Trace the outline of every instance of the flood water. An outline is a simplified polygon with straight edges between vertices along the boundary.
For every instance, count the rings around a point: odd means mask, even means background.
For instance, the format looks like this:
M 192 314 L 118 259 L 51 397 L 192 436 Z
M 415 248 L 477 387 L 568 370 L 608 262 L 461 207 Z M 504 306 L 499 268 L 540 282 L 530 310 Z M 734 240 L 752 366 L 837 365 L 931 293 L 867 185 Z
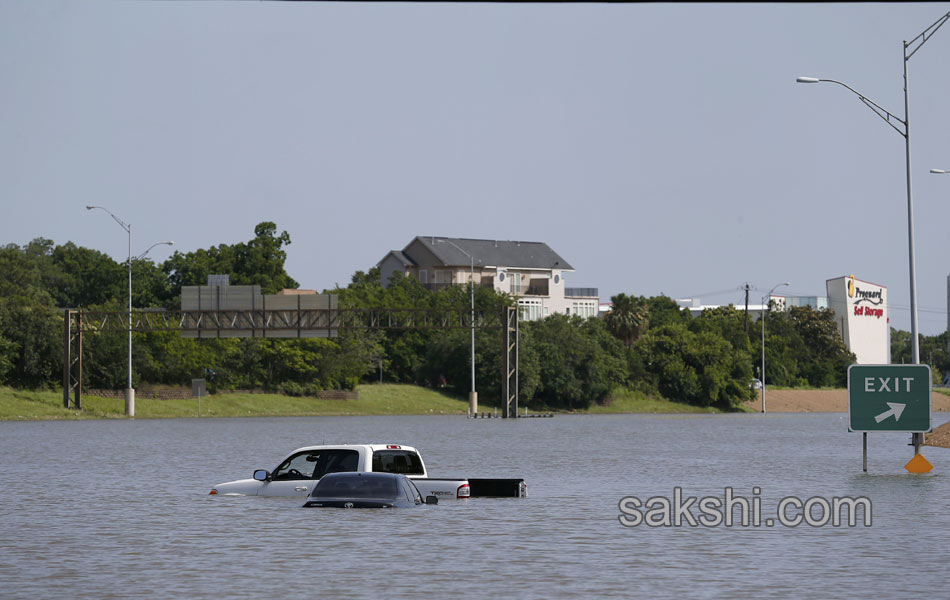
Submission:
M 846 414 L 556 416 L 548 419 L 471 420 L 455 416 L 1 422 L 0 431 L 4 481 L 0 495 L 0 598 L 249 597 L 341 598 L 499 596 L 520 598 L 667 597 L 940 597 L 948 592 L 947 537 L 950 532 L 950 449 L 924 448 L 935 470 L 929 475 L 908 475 L 902 466 L 912 456 L 908 434 L 870 434 L 868 475 L 861 472 L 861 435 L 847 432 Z M 255 468 L 273 469 L 293 448 L 320 443 L 401 443 L 418 447 L 432 476 L 523 477 L 528 483 L 529 499 L 474 499 L 404 510 L 303 509 L 294 499 L 208 496 L 213 484 L 250 476 Z M 873 525 L 853 527 L 722 527 L 622 527 L 618 504 L 623 497 L 672 496 L 677 485 L 685 496 L 724 496 L 724 487 L 748 498 L 758 486 L 763 518 L 772 517 L 782 497 L 869 497 L 872 503 Z M 950 416 L 936 412 L 935 427 Z

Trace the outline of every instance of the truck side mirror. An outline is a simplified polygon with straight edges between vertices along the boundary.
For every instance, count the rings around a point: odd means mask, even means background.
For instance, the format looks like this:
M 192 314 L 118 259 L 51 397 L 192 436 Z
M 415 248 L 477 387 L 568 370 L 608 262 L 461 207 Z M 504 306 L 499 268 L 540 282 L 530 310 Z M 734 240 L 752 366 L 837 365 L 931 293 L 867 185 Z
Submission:
M 438 500 L 437 496 L 431 495 L 425 497 L 425 504 L 429 505 L 430 504 L 438 504 Z
M 260 481 L 267 481 L 270 479 L 270 475 L 268 471 L 262 469 L 260 470 L 255 470 L 253 474 L 253 479 Z

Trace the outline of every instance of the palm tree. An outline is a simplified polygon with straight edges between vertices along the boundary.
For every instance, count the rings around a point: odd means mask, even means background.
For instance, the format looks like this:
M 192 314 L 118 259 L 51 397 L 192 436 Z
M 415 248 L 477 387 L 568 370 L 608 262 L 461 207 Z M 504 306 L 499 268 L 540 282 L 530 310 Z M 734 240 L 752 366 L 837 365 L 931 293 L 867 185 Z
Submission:
M 604 317 L 605 324 L 610 332 L 629 348 L 647 328 L 649 321 L 649 307 L 644 297 L 627 296 L 624 292 L 611 297 L 612 308 Z

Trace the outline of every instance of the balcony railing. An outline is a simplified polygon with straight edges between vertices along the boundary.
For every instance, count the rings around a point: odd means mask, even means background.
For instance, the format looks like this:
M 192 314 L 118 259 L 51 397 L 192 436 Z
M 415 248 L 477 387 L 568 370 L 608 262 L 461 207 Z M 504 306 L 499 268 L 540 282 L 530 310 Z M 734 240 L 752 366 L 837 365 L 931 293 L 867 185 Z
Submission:
M 598 291 L 599 292 L 598 288 L 565 288 L 565 297 L 599 297 Z
M 421 284 L 426 290 L 434 291 L 443 290 L 453 286 L 463 286 L 467 288 L 469 282 L 463 282 L 459 283 L 425 283 Z M 490 288 L 493 287 L 493 283 L 491 279 L 486 279 L 476 285 Z
M 521 295 L 530 296 L 549 296 L 549 290 L 547 286 L 530 286 L 526 288 L 522 288 L 523 294 Z

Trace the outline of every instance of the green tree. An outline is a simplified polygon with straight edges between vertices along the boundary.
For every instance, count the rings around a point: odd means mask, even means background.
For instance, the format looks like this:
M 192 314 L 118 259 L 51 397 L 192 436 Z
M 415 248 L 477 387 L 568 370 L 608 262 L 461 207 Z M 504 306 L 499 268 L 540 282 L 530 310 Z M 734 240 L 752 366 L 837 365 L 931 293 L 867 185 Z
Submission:
M 5 339 L 3 354 L 10 365 L 6 370 L 3 381 L 15 387 L 34 388 L 44 387 L 55 381 L 62 368 L 62 314 L 56 309 L 52 296 L 43 288 L 43 272 L 40 254 L 33 251 L 29 252 L 12 244 L 0 249 L 0 338 Z
M 12 341 L 0 336 L 0 384 L 5 384 L 7 381 L 7 374 L 13 370 L 15 361 L 19 353 L 18 345 Z
M 132 300 L 134 308 L 146 308 L 163 306 L 168 298 L 178 294 L 178 290 L 172 290 L 164 273 L 159 265 L 147 258 L 139 260 L 133 260 L 132 269 Z M 123 299 L 127 298 L 127 289 L 123 289 L 117 296 Z
M 668 325 L 656 329 L 652 329 L 636 343 L 633 350 L 638 355 L 636 362 L 665 398 L 701 406 L 718 406 L 724 408 L 735 408 L 754 397 L 748 386 L 752 374 L 747 355 L 734 349 L 729 343 L 713 332 L 707 331 L 695 333 L 681 325 Z
M 767 380 L 775 385 L 798 386 L 807 385 L 815 387 L 845 387 L 848 365 L 855 363 L 855 357 L 845 346 L 834 320 L 834 312 L 827 309 L 817 310 L 807 307 L 791 307 L 786 311 L 769 311 L 766 323 L 766 350 Z
M 355 273 L 349 286 L 330 291 L 339 295 L 339 306 L 344 309 L 377 309 L 381 311 L 410 308 L 419 309 L 432 308 L 436 303 L 436 295 L 412 278 L 406 278 L 397 272 L 387 288 L 380 284 L 378 267 L 366 272 L 359 271 Z M 387 382 L 412 383 L 419 381 L 419 374 L 424 365 L 427 349 L 437 332 L 429 330 L 386 330 L 379 340 L 381 351 L 376 360 L 385 360 L 389 365 L 383 376 Z
M 629 348 L 649 326 L 649 305 L 643 296 L 634 297 L 621 293 L 611 297 L 611 309 L 604 317 L 604 321 L 609 331 Z
M 166 294 L 174 292 L 177 296 L 165 298 L 167 304 L 173 309 L 182 285 L 206 285 L 208 274 L 229 274 L 231 285 L 260 285 L 262 294 L 272 294 L 286 288 L 296 288 L 299 284 L 285 272 L 286 251 L 282 248 L 291 243 L 289 234 L 284 230 L 278 235 L 276 225 L 272 222 L 261 222 L 254 229 L 255 237 L 248 242 L 231 245 L 222 244 L 208 249 L 201 249 L 187 253 L 175 252 L 161 267 L 167 278 Z
M 894 364 L 908 364 L 912 363 L 911 333 L 907 331 L 900 330 L 890 327 L 890 346 L 891 362 Z
M 286 230 L 277 235 L 277 226 L 272 222 L 261 222 L 254 229 L 255 237 L 247 243 L 237 244 L 234 249 L 234 268 L 235 284 L 261 285 L 262 294 L 273 294 L 285 288 L 295 289 L 299 284 L 285 272 L 286 251 L 282 248 L 292 243 Z
M 931 365 L 935 384 L 942 384 L 950 373 L 950 329 L 939 335 L 926 338 L 926 342 L 924 352 L 926 352 L 927 360 Z
M 750 337 L 745 328 L 745 316 L 744 311 L 736 309 L 732 304 L 704 310 L 700 315 L 689 322 L 689 329 L 695 333 L 711 333 L 727 341 L 736 350 L 748 355 L 750 362 L 752 358 L 752 346 Z
M 595 402 L 601 404 L 613 388 L 623 384 L 627 378 L 627 367 L 623 359 L 623 348 L 620 342 L 609 333 L 601 319 L 584 319 L 556 314 L 541 320 L 522 324 L 528 334 L 539 365 L 539 379 L 536 398 L 548 405 L 569 408 L 585 408 Z
M 173 298 L 177 304 L 177 297 L 182 286 L 191 285 L 207 285 L 207 275 L 214 274 L 234 274 L 234 252 L 232 246 L 222 244 L 216 247 L 201 249 L 186 253 L 175 251 L 161 266 L 162 270 L 166 275 L 170 287 L 177 295 Z
M 661 295 L 645 299 L 648 306 L 650 319 L 650 327 L 658 328 L 668 325 L 688 325 L 692 318 L 689 310 L 682 308 L 672 299 L 666 296 Z
M 45 277 L 47 288 L 52 294 L 57 305 L 62 307 L 83 308 L 103 304 L 113 299 L 127 296 L 127 268 L 125 263 L 119 264 L 107 255 L 101 252 L 77 246 L 70 241 L 64 245 L 55 247 L 49 256 L 49 268 Z
M 353 277 L 349 286 L 330 291 L 339 295 L 341 309 L 378 309 L 383 316 L 390 311 L 440 309 L 456 310 L 467 315 L 472 304 L 468 286 L 451 286 L 435 291 L 427 289 L 414 278 L 408 278 L 397 272 L 391 278 L 387 287 L 381 286 L 378 268 L 374 268 L 367 272 L 358 271 Z M 462 337 L 446 330 L 390 329 L 379 340 L 382 352 L 376 359 L 386 361 L 388 368 L 384 375 L 386 381 L 437 384 L 441 375 L 449 379 L 444 363 L 431 349 L 437 347 L 447 352 L 447 345 Z M 502 307 L 511 303 L 511 299 L 487 286 L 475 286 L 475 307 L 477 312 L 501 311 Z M 485 365 L 494 360 L 500 361 L 500 341 L 487 346 L 488 350 L 483 359 L 476 358 L 476 363 Z M 485 330 L 477 329 L 476 346 L 481 348 L 482 338 L 488 336 L 497 337 Z M 453 387 L 458 380 L 459 390 L 463 388 L 463 380 L 452 376 Z M 476 380 L 482 381 L 481 369 L 485 367 L 476 366 Z M 376 373 L 367 373 L 366 377 L 376 380 Z M 470 337 L 466 346 L 469 350 L 466 356 L 470 355 Z M 469 366 L 471 358 L 466 358 L 464 363 Z M 488 391 L 491 396 L 496 395 L 496 391 Z M 479 384 L 480 396 L 484 386 Z M 471 336 L 466 329 L 465 335 Z
M 238 339 L 206 339 L 184 338 L 179 332 L 152 332 L 144 335 L 137 335 L 133 345 L 134 351 L 135 372 L 141 380 L 153 383 L 176 385 L 188 385 L 193 378 L 206 378 L 206 369 L 213 369 L 217 372 L 224 363 L 223 357 L 238 343 Z M 217 375 L 213 386 L 219 387 Z

